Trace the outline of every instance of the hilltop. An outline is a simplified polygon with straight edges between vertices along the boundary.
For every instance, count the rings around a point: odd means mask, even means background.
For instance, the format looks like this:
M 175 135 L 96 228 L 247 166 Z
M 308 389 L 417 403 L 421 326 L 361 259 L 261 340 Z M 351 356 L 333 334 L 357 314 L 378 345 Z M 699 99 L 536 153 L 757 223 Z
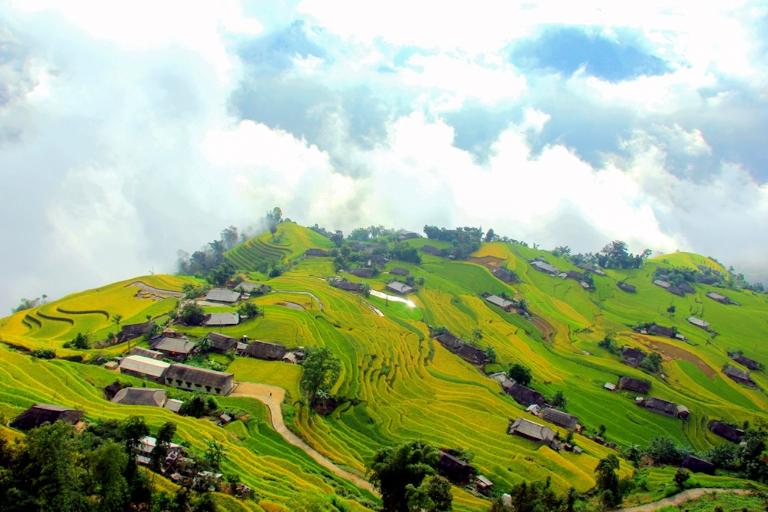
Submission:
M 637 268 L 605 268 L 567 254 L 536 249 L 519 242 L 483 236 L 479 242 L 475 232 L 430 233 L 431 239 L 400 231 L 356 232 L 343 241 L 327 232 L 285 221 L 220 253 L 231 268 L 222 286 L 243 287 L 238 281 L 269 287 L 234 304 L 207 301 L 204 276 L 143 276 L 68 296 L 0 319 L 0 370 L 6 377 L 0 383 L 0 414 L 10 419 L 35 402 L 59 403 L 84 409 L 87 420 L 143 415 L 155 427 L 168 420 L 179 423 L 178 440 L 200 447 L 211 437 L 222 443 L 226 456 L 222 465 L 254 490 L 257 499 L 242 502 L 220 495 L 217 499 L 232 510 L 283 510 L 306 491 L 335 501 L 350 510 L 372 509 L 378 498 L 341 474 L 366 475 L 366 464 L 380 448 L 416 439 L 470 456 L 471 465 L 501 492 L 521 482 L 550 480 L 554 489 L 585 492 L 596 485 L 594 469 L 600 460 L 663 437 L 699 455 L 727 442 L 710 431 L 710 421 L 717 420 L 739 426 L 768 420 L 768 379 L 763 371 L 751 371 L 752 386 L 740 383 L 723 373 L 736 351 L 761 364 L 768 363 L 768 295 L 735 286 L 727 269 L 712 259 L 687 252 L 638 260 Z M 151 407 L 124 407 L 103 399 L 101 388 L 118 378 L 142 385 L 139 378 L 119 375 L 101 365 L 136 345 L 149 346 L 147 339 L 113 343 L 122 326 L 152 321 L 198 341 L 212 332 L 282 345 L 286 351 L 302 352 L 325 346 L 340 362 L 340 372 L 328 392 L 335 403 L 327 415 L 301 390 L 302 366 L 285 361 L 214 353 L 193 363 L 231 371 L 238 382 L 275 386 L 287 392 L 281 411 L 288 429 L 344 472 L 336 473 L 279 435 L 265 405 L 273 396 L 235 395 L 219 398 L 223 406 L 240 412 L 239 419 L 225 426 Z M 531 370 L 531 389 L 577 418 L 583 429 L 571 436 L 580 453 L 507 433 L 511 420 L 521 418 L 545 425 L 565 441 L 569 430 L 531 413 L 500 385 L 504 373 L 517 363 Z M 197 301 L 204 314 L 237 312 L 244 301 L 258 306 L 259 316 L 228 326 L 181 325 L 174 321 L 180 302 Z M 690 412 L 685 420 L 636 405 L 637 392 L 605 389 L 623 376 L 650 382 L 650 395 L 684 406 Z M 649 499 L 669 492 L 670 468 L 645 468 L 647 488 L 631 499 Z M 455 510 L 488 510 L 491 501 L 473 489 L 453 488 Z M 737 473 L 718 471 L 717 476 L 695 475 L 702 486 L 739 487 L 747 484 Z M 624 347 L 642 350 L 650 362 L 634 365 L 622 362 Z M 87 333 L 92 347 L 82 350 L 71 345 L 77 333 Z M 394 280 L 413 288 L 402 297 L 387 286 Z M 53 360 L 32 358 L 26 351 L 53 350 Z M 634 470 L 628 458 L 621 458 L 620 476 L 630 476 Z M 651 325 L 668 327 L 674 335 L 662 336 Z M 192 394 L 169 388 L 179 398 L 189 400 Z M 460 346 L 436 335 L 453 333 Z M 691 317 L 708 322 L 708 330 L 690 322 Z M 507 301 L 489 302 L 488 295 Z

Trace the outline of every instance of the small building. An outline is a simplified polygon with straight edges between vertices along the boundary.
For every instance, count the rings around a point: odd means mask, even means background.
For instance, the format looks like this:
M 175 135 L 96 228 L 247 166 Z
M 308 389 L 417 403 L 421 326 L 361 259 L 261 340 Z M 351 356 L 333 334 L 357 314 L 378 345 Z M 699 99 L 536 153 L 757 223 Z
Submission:
M 508 434 L 513 435 L 517 435 L 536 442 L 545 443 L 551 443 L 554 439 L 555 435 L 553 430 L 547 427 L 523 418 L 518 418 L 510 423 Z
M 207 335 L 211 350 L 220 353 L 226 353 L 235 349 L 237 342 L 235 338 L 214 332 Z
M 155 326 L 154 322 L 149 321 L 142 323 L 123 325 L 117 337 L 117 341 L 121 343 L 147 335 L 151 333 Z
M 349 273 L 357 277 L 364 278 L 373 278 L 376 274 L 376 270 L 373 268 L 354 268 L 350 270 L 349 269 Z
M 531 266 L 535 269 L 541 272 L 551 275 L 557 275 L 561 272 L 554 266 L 544 261 L 537 259 L 533 259 L 535 260 L 530 261 Z
M 645 331 L 644 335 L 646 334 L 671 338 L 676 338 L 677 334 L 676 328 L 663 326 L 653 323 L 651 323 L 636 329 L 640 332 Z
M 751 378 L 748 372 L 731 365 L 725 365 L 723 369 L 723 373 L 730 378 L 736 382 L 746 385 L 751 386 L 755 386 L 755 382 Z
M 400 231 L 398 234 L 398 241 L 402 241 L 421 238 L 422 237 L 418 233 L 406 231 Z
M 406 269 L 401 267 L 394 267 L 388 272 L 393 275 L 404 276 L 408 276 L 410 272 Z
M 488 303 L 492 304 L 508 312 L 512 312 L 515 308 L 515 304 L 514 302 L 499 296 L 495 295 L 489 295 L 484 298 Z
M 634 285 L 627 283 L 623 281 L 620 281 L 616 283 L 618 288 L 625 292 L 630 293 L 636 293 L 636 288 Z
M 263 284 L 249 282 L 243 281 L 236 286 L 235 290 L 252 295 L 260 296 L 268 293 L 271 291 L 271 287 L 267 285 Z
M 386 287 L 389 290 L 401 295 L 406 295 L 414 292 L 414 288 L 406 284 L 399 281 L 393 281 L 388 283 Z
M 452 482 L 458 484 L 463 484 L 468 483 L 475 472 L 474 468 L 467 462 L 447 451 L 441 449 L 437 467 L 437 472 Z
M 642 361 L 645 358 L 646 354 L 645 352 L 637 348 L 629 347 L 624 347 L 622 350 L 622 362 L 633 367 L 637 367 Z
M 169 358 L 178 361 L 183 361 L 196 351 L 197 345 L 185 337 L 171 337 L 163 336 L 153 342 L 153 349 L 162 353 Z
M 498 279 L 504 282 L 509 283 L 516 283 L 520 281 L 520 280 L 516 273 L 505 268 L 501 267 L 497 267 L 492 270 L 492 274 Z
M 682 419 L 687 419 L 689 415 L 689 411 L 685 406 L 677 404 L 655 397 L 645 399 L 641 398 L 635 401 L 637 404 L 656 413 L 664 414 L 668 416 L 675 417 Z
M 517 383 L 515 381 L 511 380 L 502 384 L 502 389 L 514 399 L 518 403 L 527 407 L 533 404 L 543 407 L 546 403 L 546 401 L 542 394 L 535 390 Z
M 544 420 L 572 431 L 580 431 L 581 429 L 577 417 L 554 408 L 546 407 L 541 410 L 540 417 Z
M 668 289 L 672 287 L 671 283 L 665 280 L 661 279 L 655 279 L 652 283 L 664 289 Z
M 240 317 L 238 313 L 222 312 L 215 313 L 207 314 L 204 324 L 209 327 L 221 327 L 238 325 L 240 322 Z
M 722 438 L 734 443 L 740 443 L 743 439 L 745 432 L 744 430 L 725 422 L 719 421 L 711 421 L 709 425 L 710 431 Z
M 705 295 L 709 298 L 713 300 L 722 304 L 729 305 L 735 304 L 730 298 L 717 292 L 711 291 Z
M 732 352 L 728 354 L 731 359 L 753 371 L 758 371 L 762 369 L 762 364 L 756 361 L 745 356 L 740 352 Z
M 237 302 L 240 298 L 241 294 L 237 291 L 224 288 L 213 288 L 206 294 L 205 300 L 211 302 L 230 304 Z
M 333 287 L 346 291 L 356 293 L 362 293 L 366 289 L 365 285 L 361 283 L 351 282 L 344 279 L 336 278 L 329 281 L 329 284 Z
M 640 394 L 646 394 L 650 391 L 651 387 L 651 382 L 643 379 L 638 379 L 627 376 L 623 376 L 619 378 L 618 387 L 619 389 L 629 391 Z
M 439 257 L 444 255 L 444 251 L 433 246 L 429 245 L 425 245 L 421 247 L 421 251 L 427 254 L 428 254 L 435 256 L 439 256 Z
M 173 364 L 166 372 L 164 379 L 166 385 L 177 387 L 185 390 L 211 393 L 221 395 L 228 395 L 234 388 L 234 374 L 222 372 L 181 364 Z
M 121 373 L 158 382 L 163 382 L 164 375 L 170 366 L 170 364 L 159 360 L 137 355 L 132 355 L 123 358 L 120 363 L 119 368 Z
M 710 330 L 710 326 L 709 323 L 704 320 L 694 316 L 691 316 L 687 319 L 689 323 L 702 329 L 708 331 Z
M 136 462 L 141 465 L 148 466 L 152 464 L 152 454 L 157 444 L 157 438 L 150 436 L 145 436 L 139 439 L 134 449 L 136 456 Z M 163 462 L 161 470 L 163 473 L 179 459 L 183 457 L 184 451 L 183 447 L 174 443 L 168 443 L 165 460 Z
M 73 409 L 53 404 L 35 404 L 23 412 L 10 423 L 10 427 L 25 431 L 40 427 L 45 424 L 52 424 L 59 420 L 73 425 L 82 420 L 84 414 L 83 411 Z
M 134 355 L 146 357 L 152 359 L 160 360 L 164 358 L 164 354 L 158 351 L 153 350 L 142 347 L 133 347 L 128 353 L 128 355 Z
M 324 249 L 316 248 L 311 248 L 306 250 L 304 254 L 305 256 L 316 257 L 327 257 L 331 255 L 330 251 Z
M 166 409 L 171 411 L 178 414 L 184 402 L 180 400 L 176 399 L 168 399 L 163 407 Z
M 711 462 L 700 458 L 693 455 L 687 455 L 683 460 L 681 464 L 681 468 L 687 469 L 692 472 L 714 474 L 715 470 L 715 465 Z
M 460 339 L 451 333 L 447 331 L 435 337 L 438 342 L 448 350 L 470 363 L 476 365 L 482 365 L 491 361 L 488 354 L 483 350 L 470 344 L 465 341 Z
M 489 495 L 493 487 L 493 482 L 483 475 L 478 475 L 475 479 L 474 484 L 477 491 L 484 495 Z
M 126 387 L 118 391 L 111 400 L 112 402 L 127 405 L 142 405 L 159 407 L 163 407 L 167 400 L 167 395 L 165 391 L 161 389 L 134 387 Z
M 241 348 L 238 348 L 238 354 L 242 356 L 268 360 L 282 360 L 288 351 L 286 347 L 279 344 L 256 340 L 253 340 Z
M 608 382 L 607 382 L 603 385 L 604 389 L 614 392 L 617 388 L 616 384 Z

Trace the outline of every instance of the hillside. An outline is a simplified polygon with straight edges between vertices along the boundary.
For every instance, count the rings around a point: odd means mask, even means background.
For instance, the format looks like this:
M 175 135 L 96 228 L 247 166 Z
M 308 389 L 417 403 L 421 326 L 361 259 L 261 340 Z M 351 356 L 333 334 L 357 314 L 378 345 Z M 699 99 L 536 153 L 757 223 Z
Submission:
M 411 298 L 415 308 L 392 299 L 354 294 L 330 286 L 325 279 L 336 274 L 331 257 L 302 257 L 307 248 L 333 249 L 332 241 L 295 223 L 282 222 L 275 236 L 265 232 L 228 251 L 226 258 L 248 277 L 265 278 L 259 271 L 263 262 L 288 265 L 282 276 L 262 280 L 273 292 L 251 299 L 265 314 L 232 327 L 175 327 L 195 339 L 213 331 L 296 347 L 327 347 L 341 360 L 341 374 L 332 393 L 347 400 L 328 417 L 313 413 L 299 393 L 300 365 L 240 357 L 216 357 L 239 381 L 276 385 L 288 391 L 283 413 L 289 426 L 310 446 L 348 472 L 364 475 L 366 463 L 379 448 L 418 438 L 442 448 L 467 450 L 473 454 L 472 464 L 502 490 L 522 481 L 551 479 L 555 489 L 586 491 L 595 485 L 594 469 L 599 460 L 616 451 L 589 438 L 604 424 L 606 440 L 622 447 L 647 444 L 660 435 L 700 452 L 725 442 L 708 431 L 709 420 L 724 420 L 738 425 L 768 420 L 768 378 L 763 371 L 751 372 L 756 387 L 740 385 L 722 374 L 731 351 L 740 350 L 755 360 L 768 364 L 768 295 L 695 283 L 693 292 L 679 297 L 652 283 L 658 269 L 705 266 L 725 272 L 715 261 L 685 252 L 653 258 L 638 269 L 593 273 L 593 290 L 585 289 L 578 280 L 555 277 L 534 269 L 529 260 L 542 258 L 562 271 L 582 271 L 567 259 L 518 244 L 486 242 L 466 261 L 419 252 L 422 262 L 386 261 L 378 275 L 365 279 L 341 271 L 344 278 L 384 291 L 393 267 L 405 268 L 418 284 Z M 178 438 L 200 447 L 206 438 L 216 438 L 226 446 L 226 466 L 256 491 L 261 510 L 279 510 L 273 504 L 287 505 L 302 489 L 338 498 L 354 511 L 373 505 L 373 497 L 318 465 L 302 451 L 287 444 L 271 427 L 264 406 L 254 399 L 229 397 L 220 400 L 249 412 L 251 419 L 224 427 L 147 407 L 134 410 L 105 401 L 99 388 L 116 379 L 114 371 L 59 359 L 46 361 L 29 358 L 21 349 L 53 348 L 58 358 L 81 355 L 87 359 L 124 353 L 126 344 L 82 351 L 62 346 L 81 331 L 103 340 L 118 329 L 113 316 L 122 315 L 122 324 L 167 320 L 178 303 L 183 284 L 199 282 L 191 277 L 145 276 L 72 295 L 0 320 L 0 341 L 17 349 L 0 348 L 0 414 L 9 419 L 34 402 L 63 403 L 84 409 L 88 418 L 118 418 L 141 413 L 153 426 L 169 420 L 179 423 Z M 485 373 L 504 370 L 516 362 L 532 369 L 532 387 L 549 399 L 561 391 L 567 399 L 567 412 L 576 416 L 586 430 L 573 438 L 584 453 L 558 451 L 506 433 L 511 418 L 526 418 L 540 423 Z M 657 414 L 635 404 L 636 393 L 604 390 L 604 383 L 615 383 L 621 375 L 650 380 L 651 394 L 685 406 L 691 411 L 687 421 Z M 465 361 L 431 338 L 429 328 L 439 326 L 496 353 L 497 362 L 481 369 Z M 662 355 L 662 372 L 655 374 L 624 364 L 600 342 L 608 335 L 618 347 L 627 345 Z M 531 317 L 505 311 L 482 299 L 485 292 L 525 300 Z M 453 505 L 456 510 L 487 510 L 491 502 L 456 486 Z M 633 331 L 632 326 L 651 322 L 676 328 L 686 340 L 660 337 Z M 513 271 L 521 280 L 513 285 L 497 279 L 491 271 L 501 266 Z M 720 304 L 705 295 L 713 290 L 723 293 L 739 305 Z M 707 320 L 717 335 L 688 323 L 689 315 Z M 402 242 L 416 249 L 427 244 L 442 248 L 444 243 L 415 239 Z M 206 311 L 234 311 L 234 307 L 208 305 Z M 634 294 L 619 289 L 619 280 L 635 287 Z M 632 466 L 622 459 L 622 475 L 630 475 Z M 711 486 L 723 486 L 724 477 L 711 477 Z M 564 439 L 567 430 L 550 424 Z

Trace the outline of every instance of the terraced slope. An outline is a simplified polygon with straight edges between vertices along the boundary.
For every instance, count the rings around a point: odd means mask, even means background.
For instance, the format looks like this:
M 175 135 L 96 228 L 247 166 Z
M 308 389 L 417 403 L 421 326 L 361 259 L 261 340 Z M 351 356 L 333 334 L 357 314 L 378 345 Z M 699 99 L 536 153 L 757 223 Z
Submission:
M 331 241 L 323 236 L 309 229 L 287 221 L 280 224 L 275 235 L 268 232 L 263 233 L 244 242 L 226 253 L 226 258 L 241 270 L 250 271 L 258 270 L 263 263 L 273 264 L 292 260 L 304 254 L 307 249 L 313 248 L 330 249 L 333 245 Z

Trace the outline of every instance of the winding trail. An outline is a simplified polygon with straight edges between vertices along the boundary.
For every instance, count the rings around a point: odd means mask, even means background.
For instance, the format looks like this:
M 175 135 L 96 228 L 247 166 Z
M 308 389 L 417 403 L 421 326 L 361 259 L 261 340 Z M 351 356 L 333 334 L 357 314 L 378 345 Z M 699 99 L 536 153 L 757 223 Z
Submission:
M 137 280 L 125 286 L 130 288 L 131 286 L 140 288 L 143 292 L 154 294 L 163 298 L 168 297 L 173 297 L 180 298 L 184 296 L 183 292 L 176 291 L 158 288 L 149 285 L 139 280 Z
M 743 495 L 750 494 L 751 491 L 744 489 L 710 488 L 698 488 L 688 490 L 667 498 L 648 504 L 627 508 L 620 509 L 616 512 L 652 512 L 660 509 L 664 507 L 680 505 L 684 503 L 701 497 L 708 494 L 721 493 L 726 493 Z
M 230 396 L 237 397 L 247 397 L 256 399 L 265 404 L 269 410 L 272 426 L 288 443 L 299 448 L 319 464 L 337 476 L 348 481 L 378 497 L 377 492 L 371 483 L 357 475 L 338 467 L 334 463 L 311 447 L 304 441 L 286 427 L 282 414 L 281 405 L 285 397 L 285 391 L 282 387 L 246 382 L 241 382 Z

